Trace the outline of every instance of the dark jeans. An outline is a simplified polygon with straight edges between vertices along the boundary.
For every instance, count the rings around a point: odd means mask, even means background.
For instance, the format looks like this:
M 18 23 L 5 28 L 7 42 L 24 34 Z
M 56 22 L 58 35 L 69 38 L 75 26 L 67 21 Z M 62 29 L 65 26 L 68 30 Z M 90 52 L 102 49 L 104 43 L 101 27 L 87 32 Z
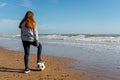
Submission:
M 24 49 L 24 54 L 25 52 L 24 57 L 24 61 L 26 71 L 27 70 L 29 69 L 28 62 L 29 64 L 29 59 L 30 45 L 36 46 L 34 45 L 36 45 L 35 42 L 26 41 L 22 41 Z M 41 61 L 41 56 L 42 46 L 39 41 L 39 46 L 37 48 L 37 63 Z

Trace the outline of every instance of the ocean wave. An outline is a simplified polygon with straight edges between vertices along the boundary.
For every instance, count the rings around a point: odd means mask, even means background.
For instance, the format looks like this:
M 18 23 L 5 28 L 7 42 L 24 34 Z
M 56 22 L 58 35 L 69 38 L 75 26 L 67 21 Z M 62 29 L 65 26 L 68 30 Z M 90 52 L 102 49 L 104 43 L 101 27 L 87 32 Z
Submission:
M 120 42 L 119 44 L 115 43 L 117 44 L 113 43 L 108 43 L 110 44 L 106 43 L 98 43 L 84 42 L 45 42 L 43 43 L 49 45 L 53 45 L 57 46 L 55 45 L 64 46 L 75 47 L 79 47 L 77 48 L 81 47 L 85 47 L 88 48 L 86 47 L 91 48 L 100 47 L 104 47 L 104 48 L 108 47 L 111 48 L 109 47 L 113 48 L 112 47 L 116 48 L 120 48 Z
M 0 40 L 10 40 L 10 38 L 6 38 L 0 37 Z
M 46 38 L 52 40 L 66 40 L 79 41 L 83 41 L 96 42 L 120 42 L 120 36 L 118 35 L 42 35 L 42 38 Z
M 104 34 L 100 35 L 97 35 L 93 34 L 95 35 L 91 34 L 42 34 L 38 36 L 40 37 L 39 38 L 43 39 L 52 40 L 56 40 L 69 41 L 73 42 L 77 41 L 78 42 L 82 41 L 91 42 L 120 42 L 120 35 L 102 35 Z M 15 38 L 20 38 L 20 34 L 0 34 L 0 38 L 3 39 L 14 38 L 17 39 Z
M 5 38 L 13 38 L 20 37 L 20 34 L 0 34 L 0 37 Z

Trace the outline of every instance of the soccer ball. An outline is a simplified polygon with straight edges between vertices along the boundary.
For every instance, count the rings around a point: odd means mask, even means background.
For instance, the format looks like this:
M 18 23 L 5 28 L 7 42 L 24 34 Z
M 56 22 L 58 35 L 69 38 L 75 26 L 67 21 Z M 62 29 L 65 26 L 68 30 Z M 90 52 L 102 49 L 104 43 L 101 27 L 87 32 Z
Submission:
M 39 63 L 38 64 L 38 68 L 41 72 L 42 71 L 45 69 L 45 64 L 44 63 L 46 62 L 41 62 Z

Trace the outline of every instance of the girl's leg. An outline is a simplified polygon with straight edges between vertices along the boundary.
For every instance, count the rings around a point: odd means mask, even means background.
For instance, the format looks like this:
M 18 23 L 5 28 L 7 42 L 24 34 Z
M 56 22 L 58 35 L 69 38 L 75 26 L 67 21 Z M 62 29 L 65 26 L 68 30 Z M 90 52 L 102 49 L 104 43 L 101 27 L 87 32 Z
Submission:
M 25 54 L 24 53 L 24 58 L 25 70 L 29 70 L 28 61 L 29 63 L 29 56 L 30 44 L 28 41 L 23 41 L 24 52 Z
M 42 61 L 41 58 L 42 46 L 40 42 L 39 41 L 39 46 L 37 48 L 37 63 L 41 61 Z M 31 45 L 35 46 L 37 44 L 34 42 L 30 42 Z
M 39 41 L 39 44 L 37 52 L 37 63 L 43 60 L 41 58 L 42 47 L 41 43 Z

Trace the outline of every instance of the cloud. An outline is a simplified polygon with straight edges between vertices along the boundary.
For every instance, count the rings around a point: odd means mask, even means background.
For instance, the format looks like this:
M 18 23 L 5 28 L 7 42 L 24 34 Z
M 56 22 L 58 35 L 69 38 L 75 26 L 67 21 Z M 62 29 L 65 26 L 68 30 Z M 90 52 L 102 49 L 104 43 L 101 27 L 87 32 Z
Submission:
M 30 9 L 38 10 L 38 8 L 35 8 L 32 3 L 31 0 L 22 0 L 22 4 L 17 5 L 19 6 Z
M 19 22 L 20 22 L 20 20 L 16 20 L 8 19 L 1 19 L 0 22 L 0 24 L 7 23 L 11 24 L 15 24 Z
M 0 7 L 4 7 L 8 4 L 7 3 L 0 2 Z
M 32 4 L 31 0 L 22 0 L 20 1 L 16 1 L 13 3 L 4 2 L 0 2 L 0 7 L 11 6 L 17 7 L 16 6 L 27 8 L 30 9 L 38 10 L 38 8 L 35 8 Z
M 22 0 L 22 6 L 24 7 L 31 8 L 32 4 L 30 0 Z
M 53 5 L 54 4 L 58 4 L 59 2 L 59 0 L 52 0 Z
M 49 25 L 45 24 L 40 24 L 40 27 L 47 27 Z
M 20 20 L 16 20 L 8 19 L 0 19 L 0 33 L 15 33 L 20 32 L 17 30 L 19 30 L 18 26 L 20 22 Z
M 38 29 L 43 30 L 48 30 L 49 29 L 47 24 L 38 24 Z

